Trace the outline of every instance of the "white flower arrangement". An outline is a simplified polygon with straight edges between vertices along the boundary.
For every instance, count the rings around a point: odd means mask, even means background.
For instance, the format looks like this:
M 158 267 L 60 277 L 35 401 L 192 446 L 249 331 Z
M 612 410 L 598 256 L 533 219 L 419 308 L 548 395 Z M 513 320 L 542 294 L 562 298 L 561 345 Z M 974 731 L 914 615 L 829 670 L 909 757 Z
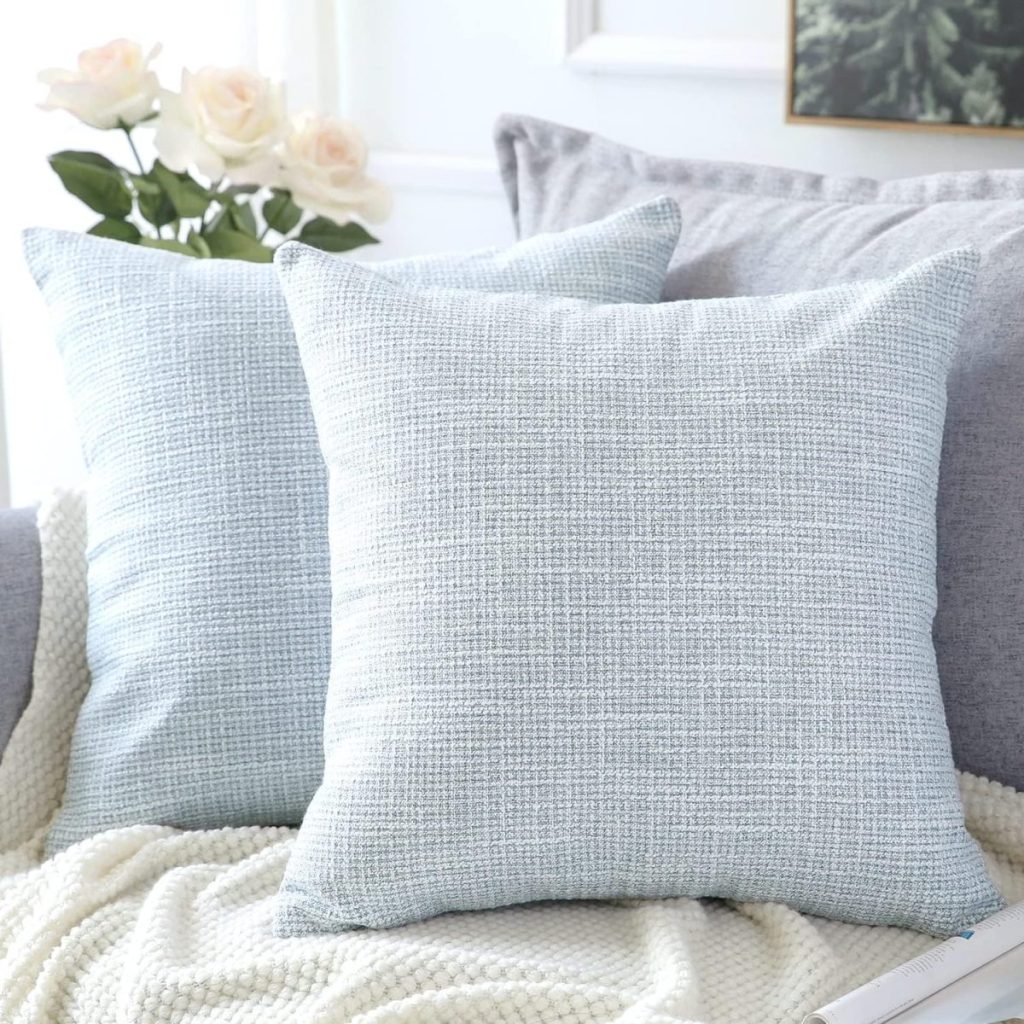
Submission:
M 360 222 L 376 223 L 387 219 L 391 208 L 390 190 L 366 174 L 367 146 L 358 126 L 342 119 L 310 113 L 287 116 L 282 86 L 245 68 L 183 70 L 179 92 L 162 89 L 150 64 L 160 51 L 159 45 L 146 53 L 138 43 L 121 38 L 80 53 L 76 70 L 50 69 L 38 76 L 50 88 L 42 109 L 65 110 L 92 128 L 123 131 L 137 168 L 127 169 L 94 152 L 61 151 L 48 159 L 65 188 L 102 217 L 89 233 L 200 257 L 235 258 L 268 263 L 278 243 L 291 237 L 328 251 L 344 251 L 377 241 Z M 147 171 L 140 158 L 132 133 L 144 123 L 156 126 L 154 144 L 159 157 Z

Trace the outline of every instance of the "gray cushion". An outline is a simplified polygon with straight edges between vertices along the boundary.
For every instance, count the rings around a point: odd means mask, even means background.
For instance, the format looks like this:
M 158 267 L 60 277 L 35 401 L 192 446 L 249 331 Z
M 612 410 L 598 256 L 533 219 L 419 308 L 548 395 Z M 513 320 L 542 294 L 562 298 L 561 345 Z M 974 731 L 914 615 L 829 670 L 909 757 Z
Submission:
M 568 228 L 655 194 L 668 193 L 679 201 L 683 218 L 681 241 L 665 288 L 665 298 L 755 295 L 818 287 L 891 272 L 938 251 L 966 243 L 978 247 L 983 257 L 978 293 L 949 382 L 949 407 L 939 495 L 939 606 L 933 634 L 955 757 L 960 768 L 1024 789 L 1024 247 L 1024 171 L 967 172 L 881 182 L 862 178 L 834 178 L 782 169 L 651 156 L 587 133 L 525 117 L 505 116 L 497 126 L 497 148 L 505 182 L 521 235 Z
M 201 261 L 80 234 L 39 230 L 26 235 L 27 261 L 55 315 L 58 341 L 88 469 L 89 591 L 88 655 L 93 680 L 74 733 L 64 804 L 49 837 L 51 851 L 108 828 L 147 822 L 199 828 L 252 824 L 298 824 L 322 775 L 322 715 L 329 659 L 329 585 L 325 474 L 288 313 L 273 267 L 225 260 Z M 534 290 L 591 299 L 656 301 L 678 236 L 678 213 L 672 200 L 659 200 L 596 225 L 504 249 L 381 263 L 382 271 L 404 280 L 487 289 Z
M 38 626 L 41 580 L 39 542 L 34 508 L 13 510 L 0 510 L 0 755 L 5 748 L 12 732 L 30 697 L 32 667 Z
M 398 924 L 441 912 L 555 898 L 710 896 L 786 902 L 812 913 L 869 923 L 954 931 L 1000 905 L 962 817 L 929 632 L 935 605 L 935 501 L 948 370 L 973 286 L 977 256 L 964 250 L 929 260 L 891 280 L 785 297 L 595 307 L 567 300 L 410 289 L 295 244 L 278 255 L 329 474 L 333 657 L 325 723 L 326 775 L 299 832 L 279 898 L 278 926 L 283 935 Z

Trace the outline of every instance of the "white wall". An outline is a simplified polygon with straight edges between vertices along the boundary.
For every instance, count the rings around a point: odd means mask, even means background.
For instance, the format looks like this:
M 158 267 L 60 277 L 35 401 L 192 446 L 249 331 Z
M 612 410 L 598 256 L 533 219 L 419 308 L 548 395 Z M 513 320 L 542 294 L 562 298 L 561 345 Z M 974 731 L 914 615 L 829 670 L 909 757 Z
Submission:
M 510 237 L 504 201 L 485 173 L 492 160 L 491 125 L 500 110 L 524 112 L 599 131 L 621 141 L 662 154 L 771 163 L 833 173 L 893 177 L 951 169 L 1024 166 L 1024 140 L 784 124 L 784 72 L 788 0 L 599 0 L 594 6 L 611 55 L 684 53 L 691 65 L 644 74 L 639 67 L 590 73 L 570 69 L 565 63 L 566 0 L 431 0 L 347 0 L 347 29 L 340 41 L 341 63 L 346 69 L 341 108 L 363 125 L 379 152 L 378 166 L 399 184 L 396 216 L 383 230 L 383 255 L 480 244 Z M 761 63 L 734 73 L 718 65 L 747 51 Z M 430 184 L 414 185 L 419 169 Z
M 95 134 L 81 131 L 67 118 L 34 110 L 33 77 L 39 66 L 71 60 L 77 49 L 119 34 L 165 40 L 165 67 L 253 60 L 267 73 L 288 77 L 291 103 L 342 112 L 362 124 L 374 149 L 374 167 L 396 187 L 395 217 L 379 231 L 384 243 L 371 252 L 374 258 L 510 242 L 511 225 L 493 166 L 491 127 L 499 111 L 521 111 L 593 129 L 621 141 L 665 154 L 774 163 L 828 172 L 889 177 L 949 169 L 1024 165 L 1024 141 L 783 124 L 786 0 L 599 0 L 319 0 L 222 0 L 214 4 L 180 0 L 170 11 L 162 5 L 95 1 L 89 4 L 19 6 L 19 32 L 0 31 L 0 91 L 9 129 L 21 142 L 4 161 L 4 175 L 13 173 L 17 200 L 2 226 L 3 296 L 5 380 L 13 501 L 24 502 L 80 473 L 57 362 L 31 287 L 13 266 L 11 228 L 32 222 L 76 228 L 87 226 L 89 215 L 65 197 L 43 160 L 50 150 L 95 144 Z M 565 63 L 567 8 L 585 21 L 592 5 L 602 35 L 584 42 L 578 58 L 610 59 L 616 70 L 580 71 Z

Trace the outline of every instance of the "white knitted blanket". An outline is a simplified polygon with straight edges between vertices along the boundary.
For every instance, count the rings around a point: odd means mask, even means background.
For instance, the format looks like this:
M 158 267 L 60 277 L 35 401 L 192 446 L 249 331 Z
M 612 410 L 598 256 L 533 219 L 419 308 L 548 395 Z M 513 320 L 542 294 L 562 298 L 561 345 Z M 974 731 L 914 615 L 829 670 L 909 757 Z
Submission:
M 42 836 L 62 794 L 70 732 L 88 681 L 85 663 L 84 511 L 81 496 L 64 493 L 42 507 L 43 595 L 33 697 L 0 767 L 0 1021 L 7 1024 L 219 1022 L 285 1024 L 440 1022 L 620 1022 L 624 1024 L 791 1022 L 833 997 L 931 946 L 935 940 L 911 932 L 836 924 L 800 915 L 780 906 L 685 900 L 534 906 L 445 917 L 389 931 L 278 941 L 270 932 L 273 902 L 292 840 L 291 830 L 254 828 L 184 833 L 156 826 L 110 831 L 41 863 Z M 965 775 L 961 784 L 970 828 L 984 846 L 994 875 L 1008 899 L 1024 899 L 1024 794 Z

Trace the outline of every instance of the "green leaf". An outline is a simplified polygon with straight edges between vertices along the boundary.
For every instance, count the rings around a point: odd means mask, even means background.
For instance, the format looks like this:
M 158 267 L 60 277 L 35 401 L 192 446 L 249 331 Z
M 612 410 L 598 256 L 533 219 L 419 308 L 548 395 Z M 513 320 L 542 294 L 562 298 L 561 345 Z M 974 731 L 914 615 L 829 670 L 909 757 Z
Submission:
M 228 214 L 235 229 L 254 238 L 258 235 L 258 230 L 255 215 L 250 205 L 245 202 L 231 204 L 228 208 Z
M 162 191 L 160 185 L 146 176 L 138 174 L 129 174 L 129 177 L 138 193 L 154 196 L 159 195 Z
M 138 243 L 141 236 L 140 232 L 136 226 L 124 220 L 106 217 L 89 229 L 88 233 L 92 235 L 119 240 L 130 243 Z
M 261 186 L 253 184 L 240 185 L 228 186 L 215 194 L 220 197 L 232 198 L 241 195 L 253 194 L 259 190 Z
M 262 214 L 267 226 L 285 236 L 295 228 L 302 216 L 302 210 L 294 203 L 290 191 L 279 189 L 273 189 L 271 197 L 267 199 L 262 208 Z
M 155 193 L 148 190 L 140 192 L 137 197 L 139 212 L 148 222 L 158 228 L 173 222 L 179 216 L 169 196 L 161 187 Z
M 168 251 L 194 257 L 196 256 L 196 251 L 184 243 L 170 239 L 159 239 L 143 237 L 140 242 L 141 246 Z
M 212 255 L 210 248 L 205 238 L 193 229 L 189 233 L 186 244 L 191 248 L 198 257 L 203 258 L 210 258 Z
M 124 172 L 109 160 L 95 153 L 71 151 L 62 151 L 51 156 L 48 161 L 68 192 L 77 197 L 93 210 L 106 217 L 121 219 L 130 214 L 132 207 L 132 195 L 125 181 Z
M 208 231 L 203 235 L 213 258 L 238 259 L 252 262 L 269 263 L 273 258 L 273 252 L 250 235 L 237 230 L 228 225 L 228 220 L 223 220 L 214 232 Z
M 324 217 L 315 217 L 303 226 L 298 237 L 299 241 L 324 251 L 335 252 L 347 251 L 368 244 L 374 244 L 379 241 L 358 223 L 352 222 L 345 225 L 339 225 Z
M 201 217 L 206 211 L 211 199 L 211 193 L 197 182 L 186 172 L 174 172 L 157 160 L 150 172 L 150 176 L 163 189 L 179 218 Z

